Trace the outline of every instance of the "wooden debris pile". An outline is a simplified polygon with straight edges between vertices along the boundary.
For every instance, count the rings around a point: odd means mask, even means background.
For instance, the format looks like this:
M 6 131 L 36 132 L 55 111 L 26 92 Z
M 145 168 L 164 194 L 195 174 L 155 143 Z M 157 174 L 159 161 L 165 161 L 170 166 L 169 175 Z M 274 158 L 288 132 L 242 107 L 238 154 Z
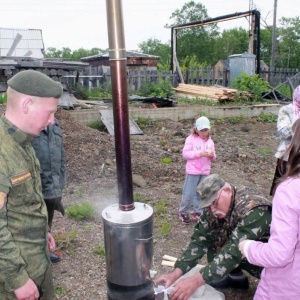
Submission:
M 173 89 L 176 93 L 176 94 L 180 95 L 184 97 L 193 98 L 197 98 L 201 99 L 217 101 L 219 102 L 232 101 L 234 100 L 234 96 L 236 93 L 239 97 L 248 98 L 253 98 L 253 94 L 246 92 L 242 92 L 235 89 L 225 88 L 227 87 L 210 86 L 206 86 L 186 84 L 180 83 L 178 87 Z

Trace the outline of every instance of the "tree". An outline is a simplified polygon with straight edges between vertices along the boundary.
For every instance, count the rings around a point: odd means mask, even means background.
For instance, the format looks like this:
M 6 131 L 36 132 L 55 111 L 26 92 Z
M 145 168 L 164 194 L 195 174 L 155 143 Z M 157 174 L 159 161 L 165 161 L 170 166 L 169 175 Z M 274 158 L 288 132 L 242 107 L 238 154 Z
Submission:
M 63 47 L 62 50 L 57 49 L 54 47 L 50 47 L 46 49 L 45 57 L 48 58 L 59 58 L 68 60 L 73 61 L 80 61 L 81 58 L 94 55 L 101 54 L 108 51 L 107 49 L 105 50 L 98 48 L 93 48 L 89 50 L 82 48 L 73 51 L 69 48 L 67 47 Z
M 244 53 L 248 51 L 249 43 L 249 34 L 247 30 L 240 27 L 238 28 L 235 28 L 223 31 L 221 36 L 216 39 L 216 41 L 214 49 L 214 58 L 217 60 L 222 59 L 226 59 L 231 55 Z
M 206 63 L 210 64 L 213 60 L 212 53 L 212 47 L 214 43 L 214 39 L 218 36 L 218 28 L 216 24 L 208 24 L 210 25 L 191 27 L 193 28 L 181 29 L 177 30 L 177 57 L 179 62 L 181 62 L 187 57 L 196 57 L 199 63 Z M 172 14 L 170 18 L 173 22 L 170 24 L 166 24 L 165 27 L 168 28 L 174 27 L 174 26 L 187 23 L 204 20 L 209 18 L 205 6 L 200 3 L 196 3 L 193 1 L 185 3 L 181 9 L 176 9 Z
M 291 18 L 287 18 L 283 17 L 280 21 L 281 27 L 279 27 L 277 31 L 278 35 L 278 43 L 276 57 L 278 57 L 277 64 L 276 65 L 282 68 L 299 68 L 300 64 L 300 17 Z
M 139 51 L 145 54 L 155 55 L 160 57 L 158 64 L 158 69 L 163 70 L 169 70 L 170 68 L 171 49 L 169 45 L 165 43 L 161 43 L 161 41 L 157 39 L 153 38 L 149 39 L 139 44 L 138 43 Z

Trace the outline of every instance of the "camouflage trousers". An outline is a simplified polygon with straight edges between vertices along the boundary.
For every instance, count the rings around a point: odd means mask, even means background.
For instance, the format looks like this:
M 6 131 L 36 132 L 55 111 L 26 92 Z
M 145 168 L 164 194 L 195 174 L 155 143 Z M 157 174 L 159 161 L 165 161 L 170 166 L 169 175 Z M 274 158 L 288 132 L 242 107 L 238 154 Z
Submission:
M 50 264 L 49 266 L 45 273 L 37 278 L 33 280 L 37 286 L 40 294 L 39 300 L 55 300 L 56 298 L 54 291 L 52 268 Z M 0 283 L 0 300 L 17 300 L 16 296 L 15 296 L 14 292 L 6 292 L 4 288 L 4 284 Z
M 242 270 L 244 270 L 250 274 L 251 275 L 259 279 L 260 279 L 260 276 L 263 269 L 262 267 L 251 264 L 250 264 L 246 258 L 244 258 L 239 266 L 230 272 L 230 274 L 238 273 Z M 214 248 L 209 248 L 207 254 L 208 263 L 209 262 L 211 262 L 217 253 L 216 249 Z

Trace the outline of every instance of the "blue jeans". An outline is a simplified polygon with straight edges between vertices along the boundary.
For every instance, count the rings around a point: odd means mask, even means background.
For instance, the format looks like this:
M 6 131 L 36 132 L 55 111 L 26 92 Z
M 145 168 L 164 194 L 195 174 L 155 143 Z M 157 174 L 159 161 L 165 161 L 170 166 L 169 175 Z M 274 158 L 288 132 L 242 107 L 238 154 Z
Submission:
M 196 191 L 197 187 L 202 180 L 207 176 L 205 175 L 194 175 L 186 174 L 183 188 L 181 204 L 180 203 L 179 213 L 189 213 L 192 206 L 193 205 L 194 212 L 197 213 L 201 211 L 201 209 L 199 209 L 199 204 L 201 200 L 199 193 Z

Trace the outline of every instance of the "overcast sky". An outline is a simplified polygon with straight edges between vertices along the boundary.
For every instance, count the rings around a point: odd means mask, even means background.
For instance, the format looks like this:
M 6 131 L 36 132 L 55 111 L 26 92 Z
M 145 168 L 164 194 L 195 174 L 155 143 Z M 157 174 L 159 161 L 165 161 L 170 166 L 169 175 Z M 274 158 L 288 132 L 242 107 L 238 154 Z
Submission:
M 106 12 L 106 0 L 28 0 L 0 0 L 0 27 L 5 28 L 38 29 L 42 30 L 45 48 L 52 47 L 59 49 L 67 46 L 73 50 L 80 48 L 90 49 L 95 47 L 103 49 L 108 48 L 108 42 Z M 166 44 L 170 39 L 171 30 L 163 28 L 165 24 L 170 23 L 169 17 L 177 8 L 181 8 L 189 0 L 122 0 L 124 24 L 126 50 L 134 50 L 138 49 L 138 44 L 150 38 L 155 38 Z M 274 0 L 203 0 L 198 1 L 206 7 L 209 17 L 213 18 L 237 12 L 243 12 L 248 11 L 251 2 L 261 13 L 262 19 L 266 19 L 269 25 L 273 25 L 273 18 Z M 277 19 L 283 17 L 294 17 L 299 16 L 299 9 L 294 0 L 278 0 L 277 13 Z M 240 26 L 248 30 L 249 26 L 246 19 L 238 19 L 238 21 L 230 21 L 219 23 L 219 27 L 228 29 Z

